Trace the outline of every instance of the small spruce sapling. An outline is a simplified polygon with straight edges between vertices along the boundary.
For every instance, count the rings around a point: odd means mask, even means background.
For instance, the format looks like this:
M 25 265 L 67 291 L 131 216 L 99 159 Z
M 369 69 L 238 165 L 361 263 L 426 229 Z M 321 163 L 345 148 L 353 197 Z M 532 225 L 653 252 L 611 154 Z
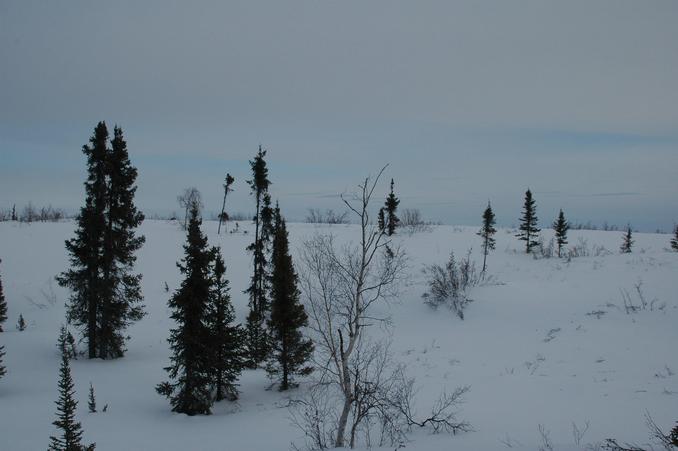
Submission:
M 3 332 L 3 328 L 2 325 L 7 319 L 7 305 L 3 290 L 1 275 L 0 277 L 0 332 Z M 0 260 L 1 264 L 2 260 Z
M 73 336 L 63 324 L 60 329 L 60 332 L 57 344 L 57 347 L 61 355 L 65 354 L 69 359 L 77 359 L 77 354 L 75 344 L 75 340 Z
M 632 237 L 632 230 L 630 225 L 628 225 L 627 228 L 626 232 L 624 233 L 623 238 L 622 244 L 620 248 L 620 252 L 623 253 L 630 253 L 632 252 L 632 248 L 634 241 Z
M 19 317 L 17 324 L 17 326 L 16 326 L 19 331 L 23 331 L 25 330 L 27 326 L 22 314 L 20 314 Z
M 567 233 L 570 227 L 569 223 L 566 220 L 563 212 L 561 208 L 558 217 L 553 224 L 553 228 L 555 232 L 555 236 L 558 249 L 558 256 L 560 259 L 563 246 L 568 243 L 567 238 Z
M 88 409 L 90 413 L 95 413 L 97 412 L 96 403 L 95 393 L 94 388 L 92 383 L 90 382 L 89 394 L 88 399 Z
M 670 242 L 672 250 L 678 252 L 678 225 L 676 225 L 675 228 L 674 232 L 674 236 Z
M 3 363 L 3 359 L 5 355 L 4 346 L 0 346 L 0 380 L 6 373 L 6 369 Z
M 69 360 L 64 353 L 61 360 L 60 375 L 58 386 L 59 392 L 59 396 L 56 402 L 57 408 L 57 419 L 52 423 L 60 432 L 60 436 L 50 436 L 50 440 L 49 451 L 85 451 L 94 450 L 95 444 L 84 446 L 81 443 L 83 431 L 80 422 L 76 421 L 75 416 L 78 403 L 75 398 L 74 384 L 72 379 Z

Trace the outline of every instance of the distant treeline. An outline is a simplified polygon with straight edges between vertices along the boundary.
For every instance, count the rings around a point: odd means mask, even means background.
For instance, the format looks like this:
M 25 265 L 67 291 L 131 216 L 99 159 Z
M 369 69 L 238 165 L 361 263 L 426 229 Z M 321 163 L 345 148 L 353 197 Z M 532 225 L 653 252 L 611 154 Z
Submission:
M 65 210 L 58 208 L 54 208 L 52 205 L 37 207 L 30 202 L 19 210 L 15 204 L 10 208 L 0 209 L 0 222 L 7 221 L 17 221 L 26 223 L 37 222 L 57 222 L 64 219 L 68 219 L 74 217 L 73 215 L 69 215 Z

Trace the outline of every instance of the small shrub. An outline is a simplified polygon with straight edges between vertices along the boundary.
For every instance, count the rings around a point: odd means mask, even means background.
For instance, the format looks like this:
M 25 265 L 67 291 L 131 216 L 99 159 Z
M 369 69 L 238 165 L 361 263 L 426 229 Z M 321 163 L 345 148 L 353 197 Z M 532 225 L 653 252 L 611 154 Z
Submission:
M 450 308 L 463 320 L 465 307 L 472 301 L 468 298 L 468 291 L 479 283 L 480 277 L 476 270 L 475 264 L 470 258 L 471 250 L 469 250 L 466 256 L 457 263 L 453 252 L 450 253 L 450 257 L 446 265 L 433 264 L 424 268 L 424 272 L 428 278 L 428 291 L 422 295 L 425 303 L 434 308 L 436 308 L 442 305 L 446 305 Z

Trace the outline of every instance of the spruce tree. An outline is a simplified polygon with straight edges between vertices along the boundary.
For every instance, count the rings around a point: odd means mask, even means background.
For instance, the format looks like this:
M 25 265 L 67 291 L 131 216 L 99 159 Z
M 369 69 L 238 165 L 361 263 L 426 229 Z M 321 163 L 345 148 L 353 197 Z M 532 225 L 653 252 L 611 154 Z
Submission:
M 249 295 L 249 311 L 246 326 L 250 366 L 255 367 L 265 359 L 268 353 L 268 336 L 264 326 L 268 309 L 267 290 L 267 260 L 266 256 L 267 242 L 270 238 L 270 226 L 272 218 L 268 190 L 271 183 L 268 178 L 268 168 L 265 160 L 266 152 L 259 146 L 258 154 L 250 162 L 252 173 L 252 179 L 247 181 L 255 198 L 256 205 L 255 224 L 255 241 L 246 249 L 253 253 L 253 273 L 250 286 L 245 292 Z
M 88 409 L 90 413 L 96 413 L 97 411 L 95 394 L 93 384 L 90 382 L 89 394 L 88 399 Z
M 171 365 L 165 368 L 171 381 L 160 383 L 155 389 L 161 394 L 169 398 L 174 412 L 183 413 L 188 415 L 209 414 L 212 403 L 210 388 L 213 372 L 212 365 L 214 352 L 210 349 L 210 331 L 207 325 L 211 291 L 210 272 L 213 259 L 213 251 L 207 247 L 207 239 L 201 232 L 201 221 L 197 207 L 193 206 L 190 213 L 186 243 L 184 247 L 185 256 L 178 266 L 181 272 L 185 277 L 180 287 L 167 303 L 172 310 L 171 318 L 176 322 L 176 328 L 172 329 L 168 341 L 172 350 Z
M 289 250 L 289 244 L 285 221 L 281 216 L 279 208 L 275 210 L 275 230 L 273 242 L 271 286 L 271 317 L 268 324 L 271 331 L 273 354 L 267 369 L 270 375 L 279 375 L 280 387 L 281 392 L 288 389 L 292 386 L 292 377 L 296 374 L 308 374 L 312 371 L 312 367 L 306 365 L 314 349 L 312 341 L 303 337 L 300 328 L 305 327 L 309 321 L 304 308 L 300 301 L 300 292 L 297 286 L 298 279 Z
M 558 256 L 560 259 L 563 246 L 568 243 L 567 238 L 567 233 L 570 227 L 569 223 L 565 219 L 562 208 L 559 213 L 558 218 L 553 222 L 553 228 L 555 232 L 555 236 L 558 249 Z
M 378 223 L 377 221 L 378 229 L 383 233 L 387 232 L 386 231 L 386 226 L 385 211 L 384 207 L 383 207 L 379 209 L 378 218 Z
M 135 235 L 135 230 L 143 220 L 143 215 L 134 206 L 135 185 L 137 170 L 131 165 L 122 130 L 118 127 L 114 127 L 114 136 L 108 147 L 108 131 L 104 122 L 99 122 L 88 145 L 83 146 L 83 151 L 88 159 L 88 178 L 85 184 L 87 197 L 78 217 L 78 227 L 75 237 L 65 243 L 70 256 L 71 268 L 57 277 L 59 284 L 71 289 L 68 310 L 68 321 L 81 328 L 88 342 L 88 358 L 117 358 L 124 354 L 125 329 L 143 316 L 142 299 L 140 286 L 141 276 L 131 273 L 136 259 L 134 253 L 143 245 L 144 237 Z
M 395 232 L 395 231 L 401 220 L 397 217 L 396 213 L 400 200 L 395 196 L 394 191 L 394 181 L 395 180 L 391 179 L 390 188 L 390 192 L 385 202 L 385 208 L 384 206 L 386 217 L 385 230 L 388 236 L 392 236 Z
M 19 317 L 17 324 L 17 326 L 16 326 L 19 331 L 23 331 L 25 330 L 27 326 L 22 314 L 20 314 Z
M 58 338 L 57 347 L 59 351 L 60 355 L 66 355 L 70 359 L 77 359 L 77 354 L 75 346 L 75 340 L 71 333 L 67 330 L 66 326 L 62 325 L 60 329 L 60 333 Z
M 11 220 L 14 221 L 18 221 L 18 217 L 16 211 L 16 204 L 13 204 L 11 215 Z
M 620 248 L 620 252 L 623 253 L 630 253 L 632 252 L 632 248 L 634 241 L 632 238 L 632 230 L 630 225 L 628 225 L 627 228 L 626 232 L 624 233 L 623 238 L 622 244 Z
M 3 323 L 8 319 L 7 314 L 7 305 L 6 300 L 4 294 L 1 275 L 0 276 L 0 332 L 3 332 Z M 0 264 L 2 261 L 0 258 Z
M 675 228 L 674 232 L 674 236 L 670 242 L 671 246 L 671 247 L 673 250 L 678 252 L 678 225 L 676 225 Z
M 482 273 L 485 273 L 486 269 L 486 259 L 489 251 L 495 249 L 495 240 L 494 235 L 497 230 L 493 227 L 496 223 L 495 216 L 491 208 L 490 202 L 488 200 L 488 204 L 483 214 L 483 223 L 481 228 L 477 235 L 481 237 L 483 241 L 482 245 L 483 255 L 483 264 Z
M 57 408 L 57 418 L 52 424 L 60 430 L 60 436 L 50 436 L 49 451 L 80 451 L 94 449 L 94 445 L 85 448 L 81 443 L 82 437 L 82 431 L 81 424 L 75 420 L 76 409 L 78 404 L 75 398 L 74 384 L 72 379 L 69 360 L 65 353 L 62 357 L 60 371 L 60 377 L 58 385 L 59 392 L 59 396 L 56 402 Z
M 221 224 L 226 222 L 227 216 L 225 212 L 225 207 L 227 195 L 233 189 L 229 188 L 231 187 L 235 180 L 228 172 L 226 175 L 225 182 L 223 186 L 224 190 L 224 194 L 221 212 L 219 216 L 218 234 L 220 234 Z
M 520 232 L 516 235 L 519 239 L 526 242 L 526 253 L 530 253 L 532 248 L 538 245 L 538 234 L 541 230 L 537 227 L 538 223 L 538 219 L 536 215 L 536 203 L 533 198 L 530 190 L 528 189 L 525 194 L 523 213 L 520 219 L 520 224 L 519 228 Z
M 87 156 L 88 176 L 85 185 L 86 195 L 85 206 L 81 208 L 77 221 L 78 226 L 75 237 L 65 242 L 70 258 L 71 268 L 57 276 L 58 284 L 71 289 L 67 313 L 69 322 L 81 328 L 88 343 L 88 358 L 97 358 L 99 323 L 100 317 L 99 302 L 104 296 L 101 275 L 104 231 L 106 227 L 105 210 L 106 210 L 107 186 L 106 174 L 107 168 L 107 148 L 108 132 L 104 122 L 99 122 L 95 129 L 89 145 L 84 145 L 82 151 Z
M 3 363 L 3 359 L 5 355 L 4 346 L 0 346 L 0 380 L 6 373 L 6 369 Z
M 226 268 L 219 248 L 214 248 L 213 252 L 215 256 L 212 273 L 212 281 L 211 300 L 209 308 L 208 323 L 210 335 L 210 348 L 214 354 L 212 367 L 213 373 L 213 384 L 216 392 L 214 401 L 220 401 L 224 399 L 234 400 L 238 398 L 237 381 L 244 365 L 244 355 L 243 351 L 244 341 L 243 331 L 239 325 L 234 325 L 235 316 L 229 292 L 229 281 L 225 278 Z

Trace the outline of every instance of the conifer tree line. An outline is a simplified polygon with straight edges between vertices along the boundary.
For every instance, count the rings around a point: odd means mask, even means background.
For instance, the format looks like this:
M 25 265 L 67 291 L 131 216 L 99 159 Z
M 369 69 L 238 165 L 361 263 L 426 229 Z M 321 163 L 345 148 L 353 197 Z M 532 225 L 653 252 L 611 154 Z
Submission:
M 59 284 L 71 290 L 67 313 L 68 322 L 80 328 L 88 344 L 88 357 L 107 359 L 122 357 L 125 351 L 125 329 L 132 323 L 142 318 L 144 314 L 140 284 L 142 275 L 132 273 L 136 258 L 135 253 L 144 244 L 144 237 L 136 235 L 135 230 L 145 218 L 134 205 L 137 171 L 131 164 L 122 129 L 116 126 L 111 140 L 105 123 L 99 121 L 89 142 L 81 148 L 87 159 L 86 200 L 77 218 L 75 237 L 65 242 L 72 266 L 57 277 Z

